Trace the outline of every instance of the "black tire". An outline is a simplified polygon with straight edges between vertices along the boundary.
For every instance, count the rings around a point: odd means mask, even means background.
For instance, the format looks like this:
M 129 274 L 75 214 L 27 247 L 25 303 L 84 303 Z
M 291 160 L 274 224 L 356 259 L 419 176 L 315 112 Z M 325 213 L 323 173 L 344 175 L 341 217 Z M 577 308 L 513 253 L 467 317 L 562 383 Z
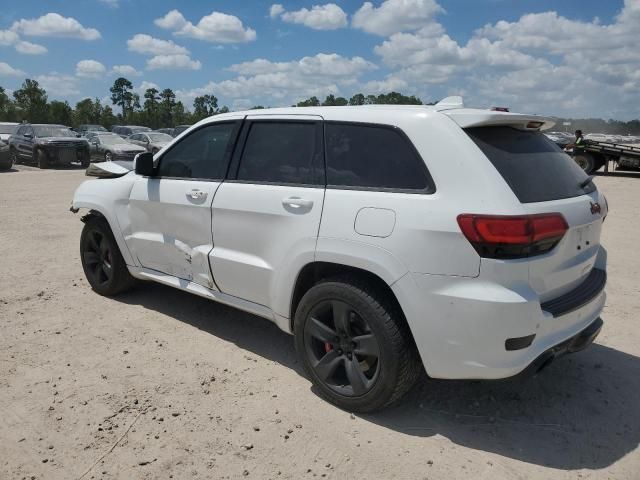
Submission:
M 586 152 L 582 152 L 574 155 L 574 161 L 590 176 L 596 169 L 596 165 L 595 160 L 593 156 Z
M 86 159 L 81 160 L 81 167 L 86 169 L 87 168 L 89 167 L 90 163 L 90 157 L 84 158 Z
M 93 290 L 103 296 L 113 296 L 131 289 L 135 285 L 135 280 L 131 275 L 119 250 L 117 243 L 107 222 L 103 217 L 91 216 L 86 221 L 80 238 L 80 257 L 85 275 Z
M 47 169 L 49 166 L 48 160 L 46 154 L 43 150 L 36 150 L 34 153 L 34 158 L 39 169 Z
M 11 148 L 10 151 L 10 158 L 13 166 L 19 163 L 19 156 L 16 149 L 15 148 Z
M 386 407 L 398 400 L 411 388 L 421 371 L 419 356 L 407 324 L 399 308 L 386 292 L 381 291 L 372 283 L 353 277 L 341 277 L 319 283 L 308 290 L 301 300 L 296 310 L 294 327 L 296 350 L 307 374 L 317 388 L 319 395 L 342 409 L 352 412 L 372 412 Z
M 113 157 L 112 153 L 108 151 L 106 153 L 105 151 L 104 160 L 105 162 L 109 162 L 112 161 Z

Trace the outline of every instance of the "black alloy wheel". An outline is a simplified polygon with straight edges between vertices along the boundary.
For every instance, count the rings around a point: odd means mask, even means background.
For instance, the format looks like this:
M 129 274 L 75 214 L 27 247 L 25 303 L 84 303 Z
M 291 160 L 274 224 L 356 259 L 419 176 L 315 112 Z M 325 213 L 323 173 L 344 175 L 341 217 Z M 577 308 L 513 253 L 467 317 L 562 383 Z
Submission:
M 85 267 L 85 271 L 89 277 L 90 283 L 99 287 L 107 285 L 113 278 L 114 274 L 113 263 L 113 252 L 108 240 L 103 232 L 93 228 L 87 235 L 87 240 L 83 246 L 82 257 Z
M 362 396 L 370 391 L 378 378 L 380 369 L 380 350 L 378 342 L 366 320 L 356 312 L 352 306 L 341 300 L 334 299 L 320 302 L 310 312 L 304 330 L 304 340 L 305 348 L 311 367 L 322 382 L 337 393 L 346 397 Z

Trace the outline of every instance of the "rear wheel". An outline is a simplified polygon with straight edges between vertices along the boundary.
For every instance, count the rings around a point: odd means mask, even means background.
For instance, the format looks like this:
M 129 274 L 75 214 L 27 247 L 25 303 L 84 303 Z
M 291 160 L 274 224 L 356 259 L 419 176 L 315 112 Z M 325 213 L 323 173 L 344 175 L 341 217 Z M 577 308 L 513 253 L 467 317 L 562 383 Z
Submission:
M 86 222 L 81 235 L 80 248 L 81 260 L 85 275 L 93 290 L 102 295 L 111 296 L 128 290 L 133 286 L 135 281 L 129 272 L 108 224 L 103 217 L 90 217 Z
M 582 152 L 575 155 L 574 160 L 588 175 L 592 174 L 596 169 L 596 165 L 595 160 L 593 156 L 586 152 Z
M 339 278 L 318 284 L 310 289 L 302 298 L 295 314 L 295 327 L 296 349 L 308 375 L 317 387 L 320 395 L 330 402 L 348 411 L 369 412 L 384 408 L 402 397 L 414 383 L 420 371 L 420 366 L 417 351 L 401 312 L 385 293 L 377 291 L 373 286 L 355 279 Z
M 15 148 L 11 148 L 10 153 L 10 158 L 13 166 L 14 165 L 18 163 L 19 163 L 19 157 L 16 149 Z

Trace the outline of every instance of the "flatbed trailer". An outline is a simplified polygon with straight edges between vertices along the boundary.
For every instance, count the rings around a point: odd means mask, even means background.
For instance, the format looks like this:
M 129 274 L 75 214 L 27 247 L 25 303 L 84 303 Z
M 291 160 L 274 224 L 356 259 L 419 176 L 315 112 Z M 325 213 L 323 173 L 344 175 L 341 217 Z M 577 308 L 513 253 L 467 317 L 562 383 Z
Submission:
M 606 142 L 586 140 L 583 145 L 573 149 L 572 156 L 581 168 L 588 174 L 592 174 L 603 166 L 605 167 L 605 172 L 609 172 L 609 163 L 614 162 L 617 169 L 629 168 L 632 169 L 640 169 L 640 146 L 636 146 Z

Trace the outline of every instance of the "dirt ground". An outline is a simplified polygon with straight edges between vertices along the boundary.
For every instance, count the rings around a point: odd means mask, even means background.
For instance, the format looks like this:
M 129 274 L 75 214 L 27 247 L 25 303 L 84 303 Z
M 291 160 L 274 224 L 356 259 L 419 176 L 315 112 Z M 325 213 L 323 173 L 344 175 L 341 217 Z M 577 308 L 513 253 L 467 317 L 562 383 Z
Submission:
M 579 478 L 640 479 L 640 251 L 640 176 L 599 176 L 595 181 L 609 199 L 611 212 L 604 225 L 604 243 L 609 253 L 609 278 L 604 330 L 592 348 L 553 363 L 541 376 L 526 381 L 462 382 L 422 380 L 400 405 L 376 415 L 351 415 L 318 399 L 296 360 L 292 339 L 267 321 L 164 286 L 148 284 L 113 300 L 92 293 L 83 275 L 77 250 L 82 223 L 68 209 L 75 187 L 85 179 L 81 170 L 47 170 L 22 167 L 0 175 L 0 479 L 135 479 L 236 478 L 517 479 Z

